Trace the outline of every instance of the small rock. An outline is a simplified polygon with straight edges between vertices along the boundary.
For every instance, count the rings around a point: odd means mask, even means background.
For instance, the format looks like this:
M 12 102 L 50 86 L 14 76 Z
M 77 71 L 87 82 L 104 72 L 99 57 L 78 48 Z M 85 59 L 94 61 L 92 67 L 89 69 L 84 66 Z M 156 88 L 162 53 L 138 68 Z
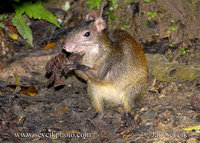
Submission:
M 200 134 L 200 130 L 195 130 L 195 134 L 196 133 Z
M 7 82 L 3 81 L 0 80 L 0 88 L 4 88 L 7 87 Z
M 147 141 L 143 139 L 139 139 L 134 142 L 136 143 L 145 143 Z
M 157 112 L 155 111 L 148 111 L 144 113 L 141 117 L 142 121 L 143 120 L 155 119 L 154 118 Z
M 159 98 L 163 98 L 166 97 L 165 94 L 161 94 L 159 97 Z
M 199 112 L 200 112 L 200 95 L 193 95 L 192 97 L 192 101 L 191 102 L 193 103 L 191 103 L 195 110 Z
M 143 107 L 143 109 L 142 107 L 140 111 L 143 112 L 148 110 L 148 107 Z
M 193 138 L 191 138 L 187 140 L 187 143 L 197 143 L 197 139 Z

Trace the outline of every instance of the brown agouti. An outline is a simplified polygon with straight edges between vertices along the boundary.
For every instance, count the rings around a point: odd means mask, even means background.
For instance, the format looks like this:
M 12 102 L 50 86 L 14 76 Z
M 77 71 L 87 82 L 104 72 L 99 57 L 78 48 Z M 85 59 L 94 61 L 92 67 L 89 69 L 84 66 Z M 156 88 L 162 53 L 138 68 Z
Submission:
M 88 94 L 95 108 L 98 113 L 103 113 L 104 105 L 104 101 L 122 104 L 124 109 L 125 114 L 125 118 L 135 104 L 135 100 L 142 96 L 141 92 L 145 90 L 147 79 L 147 65 L 144 53 L 141 47 L 137 41 L 131 36 L 126 32 L 122 30 L 115 30 L 114 32 L 108 33 L 105 32 L 106 22 L 100 17 L 93 17 L 93 15 L 88 15 L 85 21 L 78 25 L 73 28 L 71 32 L 67 36 L 63 48 L 68 52 L 74 53 L 78 53 L 83 56 L 79 62 L 72 62 L 68 65 L 70 70 L 74 70 L 77 75 L 87 81 L 88 87 Z

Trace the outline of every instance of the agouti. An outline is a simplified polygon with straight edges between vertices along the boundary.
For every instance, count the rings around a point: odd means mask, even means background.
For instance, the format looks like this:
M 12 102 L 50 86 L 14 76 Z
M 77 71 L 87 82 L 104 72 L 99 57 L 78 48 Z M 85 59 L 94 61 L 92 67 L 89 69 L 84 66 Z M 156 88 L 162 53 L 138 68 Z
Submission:
M 145 57 L 143 50 L 137 41 L 131 36 L 126 32 L 122 30 L 115 30 L 114 32 L 106 33 L 105 29 L 106 25 L 105 21 L 100 17 L 96 17 L 92 15 L 87 15 L 86 21 L 74 27 L 71 32 L 67 35 L 64 45 L 63 49 L 71 53 L 79 53 L 82 57 L 79 62 L 72 62 L 68 65 L 70 70 L 74 70 L 77 75 L 87 81 L 88 87 L 88 94 L 97 112 L 103 115 L 104 107 L 104 101 L 109 102 L 118 103 L 123 105 L 125 118 L 130 111 L 135 105 L 135 100 L 142 96 L 141 92 L 145 90 L 147 79 L 147 65 Z

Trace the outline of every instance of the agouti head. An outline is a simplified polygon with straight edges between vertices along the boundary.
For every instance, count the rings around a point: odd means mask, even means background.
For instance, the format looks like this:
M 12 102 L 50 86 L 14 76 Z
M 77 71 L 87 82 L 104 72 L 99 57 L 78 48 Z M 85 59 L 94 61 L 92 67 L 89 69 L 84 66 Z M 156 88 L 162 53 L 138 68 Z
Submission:
M 75 26 L 68 34 L 64 43 L 64 45 L 63 50 L 64 48 L 67 52 L 74 53 L 78 53 L 82 54 L 89 53 L 94 54 L 94 55 L 99 53 L 99 46 L 102 40 L 102 37 L 105 37 L 103 32 L 106 26 L 106 24 L 104 20 L 100 17 L 93 19 L 95 18 L 91 18 L 91 15 L 87 15 L 86 20 L 80 24 Z

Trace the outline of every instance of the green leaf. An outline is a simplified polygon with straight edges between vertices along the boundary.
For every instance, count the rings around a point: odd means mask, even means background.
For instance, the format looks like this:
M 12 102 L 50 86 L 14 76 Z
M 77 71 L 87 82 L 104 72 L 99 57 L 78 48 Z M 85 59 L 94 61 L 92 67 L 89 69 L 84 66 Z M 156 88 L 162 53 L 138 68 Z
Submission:
M 153 18 L 157 16 L 157 13 L 153 12 L 147 12 L 147 15 L 153 17 Z
M 85 3 L 89 4 L 90 8 L 91 11 L 92 9 L 97 7 L 99 10 L 100 6 L 102 0 L 87 0 L 87 2 Z
M 115 15 L 114 14 L 110 14 L 109 17 L 110 19 L 114 20 L 115 19 Z
M 152 2 L 152 0 L 145 0 L 143 1 L 147 3 Z
M 108 0 L 108 1 L 113 3 L 113 8 L 116 9 L 118 8 L 117 0 Z
M 110 11 L 114 10 L 114 7 L 111 6 L 109 9 Z
M 5 15 L 6 14 L 0 14 L 0 20 L 4 20 L 3 19 Z
M 109 19 L 114 20 L 115 19 L 115 15 L 109 12 L 106 12 L 106 15 L 108 15 Z
M 130 26 L 125 24 L 124 27 L 124 28 L 128 29 L 129 27 Z
M 16 15 L 12 18 L 12 22 L 14 26 L 16 26 L 17 29 L 21 36 L 25 39 L 27 39 L 27 41 L 32 47 L 33 45 L 32 40 L 33 42 L 32 32 L 30 28 L 26 23 L 26 19 L 20 15 Z
M 59 27 L 60 27 L 57 22 L 53 14 L 50 12 L 46 10 L 45 9 L 42 5 L 43 4 L 39 1 L 35 3 L 30 2 L 26 2 L 20 6 L 15 6 L 16 15 L 20 16 L 21 15 L 24 13 L 25 13 L 31 18 L 38 19 L 42 19 L 54 24 Z
M 185 48 L 182 48 L 181 46 L 180 50 L 182 55 L 186 54 L 186 52 Z
M 177 42 L 176 44 L 176 41 L 174 41 L 168 45 L 171 47 L 176 46 Z
M 170 27 L 169 29 L 170 31 L 174 31 L 178 28 L 176 27 Z
M 130 3 L 135 1 L 134 0 L 125 0 L 126 3 Z
M 23 5 L 19 6 L 13 5 L 14 9 L 15 9 L 16 15 L 20 16 L 25 12 L 24 7 Z
M 60 122 L 59 120 L 59 123 L 63 123 L 65 122 L 61 120 Z
M 113 4 L 114 9 L 117 9 L 118 7 L 117 0 L 111 0 Z
M 1 23 L 0 22 L 0 27 L 3 28 L 5 28 L 5 25 Z

